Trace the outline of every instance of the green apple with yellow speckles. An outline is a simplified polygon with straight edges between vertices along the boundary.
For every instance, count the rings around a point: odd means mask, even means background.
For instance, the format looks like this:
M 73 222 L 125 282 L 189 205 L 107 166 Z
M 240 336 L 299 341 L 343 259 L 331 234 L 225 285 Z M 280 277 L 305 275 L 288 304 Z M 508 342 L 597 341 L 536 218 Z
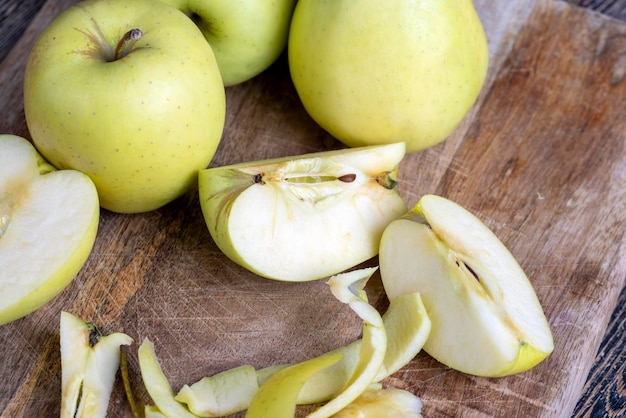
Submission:
M 289 66 L 294 85 L 308 113 L 329 133 L 349 146 L 361 146 L 406 141 L 408 153 L 424 149 L 443 141 L 454 131 L 476 100 L 484 82 L 488 64 L 488 46 L 483 27 L 471 0 L 389 0 L 382 2 L 359 0 L 299 0 L 293 14 L 288 44 Z
M 184 13 L 173 7 L 150 0 L 86 0 L 62 12 L 39 36 L 30 54 L 25 72 L 24 99 L 26 121 L 34 143 L 43 156 L 57 168 L 72 168 L 86 173 L 96 185 L 102 207 L 115 212 L 130 213 L 145 212 L 159 208 L 184 194 L 196 181 L 197 171 L 209 165 L 221 138 L 225 117 L 225 91 L 214 54 L 199 29 Z

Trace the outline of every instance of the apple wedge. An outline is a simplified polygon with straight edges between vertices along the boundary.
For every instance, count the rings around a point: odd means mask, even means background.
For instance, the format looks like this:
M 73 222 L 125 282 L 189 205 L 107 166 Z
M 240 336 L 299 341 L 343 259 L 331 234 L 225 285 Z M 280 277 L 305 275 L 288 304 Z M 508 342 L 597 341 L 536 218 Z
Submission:
M 99 219 L 99 202 L 95 186 L 87 176 L 77 171 L 69 170 L 56 170 L 46 162 L 27 139 L 12 135 L 0 135 L 0 324 L 4 324 L 24 316 L 42 306 L 65 288 L 83 266 L 92 249 L 96 237 Z
M 406 205 L 395 189 L 397 169 L 406 152 L 404 142 L 388 145 L 346 149 L 206 169 L 199 172 L 199 197 L 205 221 L 216 244 L 230 259 L 260 276 L 283 281 L 307 281 L 331 276 L 369 259 L 378 253 L 380 238 L 385 227 L 393 220 L 406 213 Z
M 550 354 L 554 347 L 551 331 L 539 301 L 530 282 L 515 258 L 489 228 L 468 211 L 450 200 L 435 195 L 425 195 L 406 216 L 391 223 L 382 235 L 379 259 L 383 284 L 390 301 L 407 293 L 420 292 L 425 308 L 432 323 L 431 332 L 423 348 L 431 356 L 447 366 L 472 375 L 495 377 L 518 373 L 535 366 Z
M 60 322 L 60 338 L 62 373 L 62 397 L 60 418 L 102 418 L 106 417 L 110 396 L 112 391 L 120 361 L 120 346 L 129 345 L 134 341 L 127 335 L 119 332 L 103 336 L 99 334 L 94 326 L 67 312 L 62 312 Z

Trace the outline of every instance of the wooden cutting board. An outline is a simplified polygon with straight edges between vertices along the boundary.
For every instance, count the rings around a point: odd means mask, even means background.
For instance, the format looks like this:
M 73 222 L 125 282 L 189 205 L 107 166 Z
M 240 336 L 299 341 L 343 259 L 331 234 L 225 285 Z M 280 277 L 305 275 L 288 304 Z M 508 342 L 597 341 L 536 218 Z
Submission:
M 626 24 L 558 1 L 540 0 L 475 0 L 489 40 L 491 60 L 487 83 L 474 109 L 448 141 L 424 152 L 407 155 L 401 166 L 399 191 L 411 207 L 424 193 L 436 193 L 451 198 L 477 214 L 502 239 L 526 270 L 544 307 L 555 337 L 555 352 L 535 369 L 515 376 L 496 379 L 476 378 L 447 369 L 424 353 L 383 383 L 412 391 L 423 399 L 425 417 L 569 417 L 578 399 L 626 275 L 624 232 L 626 213 Z M 37 312 L 0 328 L 0 412 L 2 417 L 57 417 L 60 397 L 59 313 L 62 309 L 94 322 L 104 332 L 125 331 L 136 341 L 128 351 L 131 382 L 140 402 L 150 402 L 139 376 L 136 349 L 144 338 L 151 338 L 173 389 L 242 363 L 258 367 L 304 360 L 359 338 L 361 326 L 353 313 L 330 295 L 324 280 L 306 283 L 281 283 L 259 278 L 229 261 L 212 242 L 199 209 L 196 189 L 179 200 L 157 211 L 139 215 L 121 215 L 103 211 L 95 249 L 80 274 L 61 294 Z M 303 110 L 289 78 L 284 56 L 269 71 L 251 81 L 227 90 L 227 120 L 224 136 L 212 166 L 338 148 L 342 146 L 318 127 Z M 29 136 L 23 117 L 22 74 L 30 45 L 51 19 L 75 1 L 49 1 L 0 67 L 0 132 Z M 132 416 L 119 381 L 110 402 L 110 417 Z M 368 284 L 367 291 L 373 304 L 382 311 L 388 305 L 378 276 Z

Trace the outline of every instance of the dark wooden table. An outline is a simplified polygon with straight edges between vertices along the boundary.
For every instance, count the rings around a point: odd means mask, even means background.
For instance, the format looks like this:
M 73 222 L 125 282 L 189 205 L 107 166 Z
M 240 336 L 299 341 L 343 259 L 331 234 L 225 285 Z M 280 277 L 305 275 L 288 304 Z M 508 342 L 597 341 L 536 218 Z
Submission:
M 622 290 L 615 309 L 611 317 L 598 350 L 595 361 L 588 375 L 584 389 L 574 411 L 574 417 L 621 417 L 626 416 L 626 333 L 626 291 Z M 2 62 L 20 38 L 29 31 L 29 26 L 46 0 L 5 0 L 0 3 L 0 62 Z M 571 4 L 595 11 L 618 20 L 626 21 L 626 0 L 568 0 Z M 4 125 L 13 127 L 22 134 L 26 135 L 25 124 L 22 120 L 3 121 Z M 9 417 L 11 413 L 8 408 L 0 411 L 0 416 Z M 624 243 L 618 242 L 614 244 L 623 249 Z M 3 63 L 5 68 L 10 68 L 10 63 Z M 623 238 L 623 231 L 615 235 Z M 626 108 L 622 114 L 626 118 Z M 626 133 L 622 136 L 626 139 Z

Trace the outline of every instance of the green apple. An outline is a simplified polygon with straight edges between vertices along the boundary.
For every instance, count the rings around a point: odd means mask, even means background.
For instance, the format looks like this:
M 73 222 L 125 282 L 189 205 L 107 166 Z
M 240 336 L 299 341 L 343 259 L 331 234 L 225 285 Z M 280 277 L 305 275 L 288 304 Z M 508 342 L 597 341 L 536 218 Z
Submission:
M 83 266 L 92 250 L 96 238 L 99 220 L 99 205 L 97 192 L 92 181 L 86 175 L 74 170 L 57 170 L 46 162 L 27 139 L 12 135 L 0 135 L 0 324 L 4 324 L 24 316 L 42 306 L 65 288 Z
M 510 252 L 488 227 L 467 210 L 445 198 L 426 194 L 405 217 L 391 223 L 382 235 L 379 259 L 383 286 L 390 300 L 408 293 L 419 292 L 432 324 L 430 334 L 423 349 L 443 364 L 468 374 L 491 377 L 503 376 L 524 371 L 538 364 L 553 351 L 554 345 L 549 325 L 532 285 L 523 270 Z
M 32 139 L 44 157 L 57 168 L 72 168 L 86 173 L 95 182 L 102 207 L 116 212 L 133 213 L 153 210 L 181 196 L 196 182 L 198 170 L 208 166 L 220 141 L 225 119 L 225 92 L 214 55 L 199 29 L 178 9 L 150 0 L 86 0 L 64 11 L 42 32 L 32 50 L 25 71 L 24 94 L 25 116 Z
M 199 172 L 199 194 L 202 210 L 209 230 L 218 247 L 232 260 L 260 276 L 285 281 L 306 281 L 330 276 L 367 260 L 377 254 L 381 234 L 389 222 L 406 212 L 406 205 L 394 188 L 397 168 L 405 153 L 404 143 L 339 150 L 206 169 Z
M 269 67 L 286 47 L 290 22 L 296 0 L 162 0 L 187 14 L 198 26 L 213 49 L 225 86 L 231 86 L 249 80 Z
M 104 336 L 100 335 L 94 326 L 67 312 L 62 312 L 60 322 L 60 339 L 62 374 L 62 387 L 61 418 L 105 418 L 107 414 L 108 404 L 115 380 L 120 360 L 120 349 L 122 345 L 129 345 L 133 342 L 132 338 L 123 333 L 115 333 Z
M 488 64 L 488 47 L 484 31 L 471 0 L 388 0 L 383 3 L 363 0 L 299 0 L 293 15 L 288 44 L 289 66 L 294 85 L 305 108 L 315 121 L 332 135 L 349 146 L 360 146 L 405 141 L 408 153 L 421 150 L 439 143 L 451 134 L 475 102 L 484 82 Z

